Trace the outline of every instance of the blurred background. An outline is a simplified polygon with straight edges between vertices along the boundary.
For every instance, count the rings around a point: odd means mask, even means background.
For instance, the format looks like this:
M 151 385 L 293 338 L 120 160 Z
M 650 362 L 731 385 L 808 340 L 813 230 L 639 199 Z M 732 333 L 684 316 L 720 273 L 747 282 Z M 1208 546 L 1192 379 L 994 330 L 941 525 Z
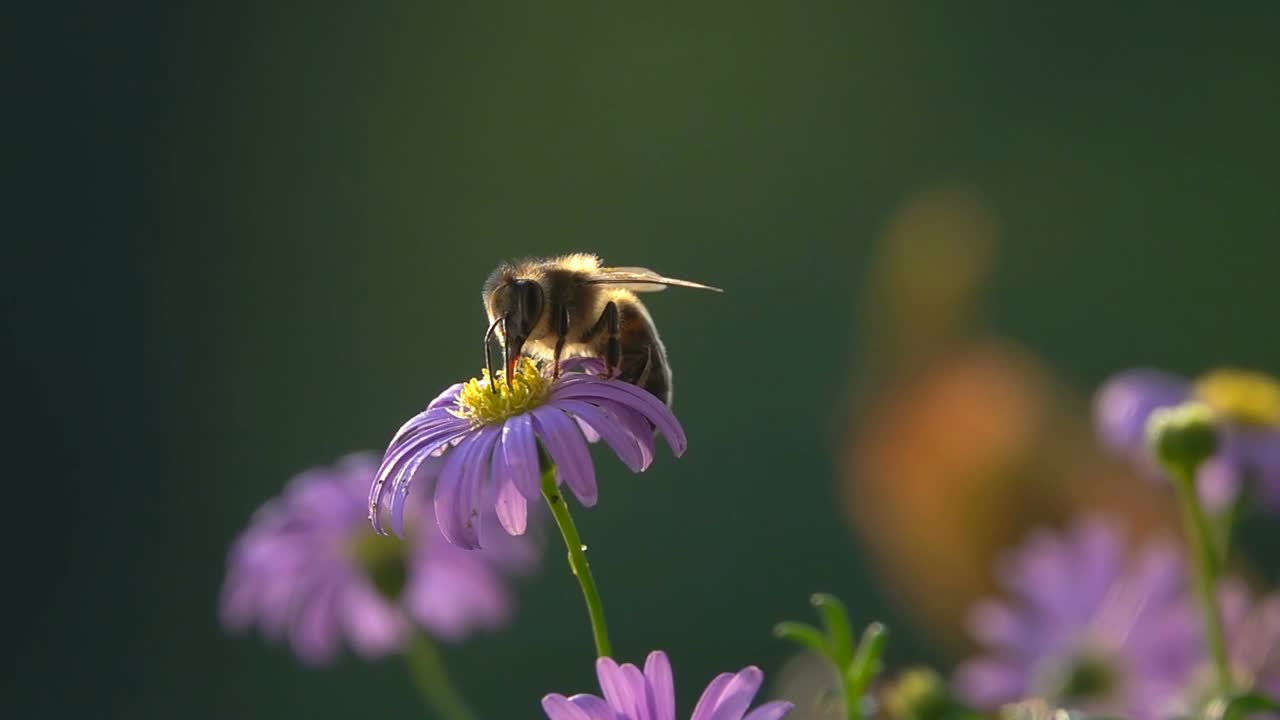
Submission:
M 588 3 L 28 3 L 5 23 L 5 337 L 11 470 L 14 628 L 7 649 L 13 715 L 224 718 L 424 716 L 398 661 L 304 670 L 287 650 L 221 631 L 215 610 L 228 546 L 256 508 L 298 471 L 357 449 L 377 448 L 444 386 L 478 372 L 483 322 L 479 285 L 500 258 L 582 251 L 727 288 L 723 297 L 671 290 L 648 302 L 675 366 L 676 409 L 692 441 L 683 461 L 665 455 L 642 477 L 602 458 L 600 506 L 579 514 L 621 656 L 635 662 L 656 647 L 672 655 L 683 709 L 714 673 L 754 663 L 774 674 L 794 650 L 769 635 L 776 620 L 807 617 L 810 591 L 840 594 L 860 622 L 883 618 L 894 630 L 889 663 L 952 662 L 965 647 L 959 619 L 974 596 L 990 588 L 990 556 L 1035 524 L 1103 505 L 1140 531 L 1164 526 L 1167 497 L 1097 451 L 1088 428 L 1089 391 L 1112 371 L 1143 364 L 1191 373 L 1222 363 L 1280 371 L 1276 289 L 1280 264 L 1279 7 L 1258 3 L 1206 12 L 1169 4 L 1054 10 L 1034 4 L 728 3 L 621 8 Z M 594 689 L 589 636 L 578 591 L 554 549 L 542 574 L 522 585 L 514 627 L 446 650 L 455 677 L 484 717 L 536 717 L 542 694 Z M 1273 580 L 1280 540 L 1255 524 L 1245 535 Z

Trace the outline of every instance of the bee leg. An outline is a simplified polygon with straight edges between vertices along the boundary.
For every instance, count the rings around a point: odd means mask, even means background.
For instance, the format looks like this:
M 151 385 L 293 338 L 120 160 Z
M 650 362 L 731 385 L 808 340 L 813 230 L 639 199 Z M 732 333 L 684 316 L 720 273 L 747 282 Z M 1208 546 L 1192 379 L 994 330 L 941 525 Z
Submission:
M 639 376 L 634 384 L 642 388 L 647 387 L 648 380 L 650 376 L 652 368 L 652 346 L 646 346 L 646 357 L 644 366 Z
M 496 380 L 495 367 L 493 363 L 491 340 L 496 326 L 505 318 L 499 317 L 492 322 L 485 333 L 484 340 L 484 347 L 485 363 L 488 374 L 487 378 L 491 391 L 495 394 L 499 392 Z
M 563 349 L 566 343 L 571 321 L 569 309 L 566 305 L 562 305 L 552 310 L 553 330 L 557 336 L 553 357 L 553 378 L 558 378 L 560 374 L 560 362 Z
M 605 377 L 612 377 L 616 370 L 620 370 L 621 359 L 620 328 L 619 312 L 616 304 L 611 301 L 606 305 L 602 314 L 595 324 L 587 333 L 584 339 L 588 341 L 593 338 L 601 332 L 605 332 L 607 336 L 605 358 L 606 368 Z

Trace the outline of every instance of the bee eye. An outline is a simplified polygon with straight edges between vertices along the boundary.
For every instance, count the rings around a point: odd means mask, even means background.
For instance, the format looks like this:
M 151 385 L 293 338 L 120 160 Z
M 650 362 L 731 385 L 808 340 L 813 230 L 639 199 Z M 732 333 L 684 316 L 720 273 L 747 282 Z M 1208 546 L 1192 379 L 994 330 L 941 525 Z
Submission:
M 518 311 L 526 332 L 531 331 L 538 321 L 541 315 L 543 303 L 543 292 L 541 287 L 537 282 L 525 280 L 516 282 L 516 291 L 518 299 Z

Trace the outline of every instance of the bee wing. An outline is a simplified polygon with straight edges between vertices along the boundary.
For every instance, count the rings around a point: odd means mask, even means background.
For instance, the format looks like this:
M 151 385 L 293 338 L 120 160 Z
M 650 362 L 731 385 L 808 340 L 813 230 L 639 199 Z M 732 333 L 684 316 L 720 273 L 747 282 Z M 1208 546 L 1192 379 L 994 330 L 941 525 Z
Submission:
M 586 282 L 590 284 L 604 284 L 615 285 L 636 292 L 653 292 L 665 290 L 669 286 L 675 286 L 723 292 L 720 288 L 689 281 L 665 277 L 649 269 L 640 267 L 606 267 L 595 270 Z

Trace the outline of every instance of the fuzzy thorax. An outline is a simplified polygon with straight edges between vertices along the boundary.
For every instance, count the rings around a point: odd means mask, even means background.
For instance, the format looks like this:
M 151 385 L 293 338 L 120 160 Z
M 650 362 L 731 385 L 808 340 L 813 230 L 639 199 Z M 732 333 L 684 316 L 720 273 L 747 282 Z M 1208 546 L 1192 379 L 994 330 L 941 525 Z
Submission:
M 482 370 L 482 376 L 467 381 L 457 396 L 456 407 L 450 411 L 456 417 L 468 420 L 477 426 L 499 423 L 509 418 L 532 410 L 545 402 L 553 381 L 543 374 L 537 364 L 527 358 L 523 358 L 517 367 L 509 387 L 502 370 L 497 373 L 496 382 L 492 382 L 487 370 Z

